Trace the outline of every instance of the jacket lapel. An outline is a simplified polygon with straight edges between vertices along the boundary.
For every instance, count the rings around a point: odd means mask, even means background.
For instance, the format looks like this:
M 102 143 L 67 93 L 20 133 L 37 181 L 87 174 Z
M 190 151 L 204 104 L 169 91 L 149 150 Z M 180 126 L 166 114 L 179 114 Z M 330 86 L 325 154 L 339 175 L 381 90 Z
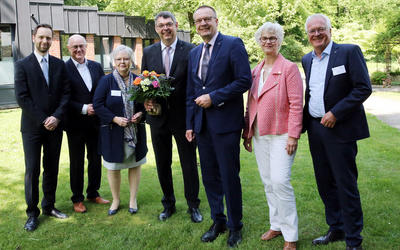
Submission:
M 191 71 L 192 69 L 192 75 L 194 75 L 199 81 L 200 79 L 197 73 L 198 73 L 200 61 L 202 49 L 204 47 L 204 43 L 201 43 L 200 45 L 196 47 L 192 50 L 193 52 L 193 58 L 194 66 L 193 64 Z
M 170 70 L 170 74 L 168 75 L 174 75 L 175 70 L 182 54 L 183 50 L 184 44 L 178 39 L 175 50 L 174 56 L 172 62 L 172 63 Z
M 272 68 L 270 73 L 267 78 L 265 83 L 260 93 L 259 98 L 266 92 L 275 87 L 279 84 L 281 74 L 282 74 L 283 65 L 284 59 L 282 55 L 280 54 L 278 54 L 278 56 L 275 62 L 274 63 L 273 68 Z
M 332 68 L 336 60 L 338 54 L 338 50 L 339 46 L 335 43 L 332 44 L 332 49 L 329 57 L 329 61 L 328 63 L 326 75 L 325 82 L 325 91 L 326 91 L 332 75 Z
M 221 47 L 223 40 L 223 36 L 220 32 L 217 37 L 215 42 L 214 47 L 212 50 L 211 58 L 210 59 L 206 76 L 206 80 L 205 83 L 207 81 L 208 77 L 213 66 L 213 64 L 215 60 L 218 55 L 218 53 Z
M 150 67 L 157 69 L 160 69 L 159 72 L 156 73 L 161 74 L 165 74 L 165 70 L 164 68 L 162 55 L 161 46 L 161 42 L 159 42 L 155 44 L 153 54 L 152 52 L 152 56 L 154 56 L 156 65 Z
M 71 58 L 67 61 L 67 68 L 68 66 L 70 70 L 76 79 L 79 79 L 79 81 L 81 88 L 82 91 L 86 91 L 89 92 L 89 91 L 77 68 Z M 90 74 L 92 78 L 93 79 L 94 79 L 92 73 L 93 75 L 92 70 L 88 62 L 88 66 Z M 92 90 L 94 89 L 92 85 Z

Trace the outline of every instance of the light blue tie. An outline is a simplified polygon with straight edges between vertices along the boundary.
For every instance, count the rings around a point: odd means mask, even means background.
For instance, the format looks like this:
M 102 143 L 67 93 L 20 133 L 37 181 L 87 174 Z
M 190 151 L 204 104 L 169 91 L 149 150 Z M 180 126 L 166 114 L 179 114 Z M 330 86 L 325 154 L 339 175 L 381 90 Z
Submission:
M 47 83 L 48 86 L 49 84 L 48 73 L 48 69 L 47 62 L 46 58 L 43 57 L 41 63 L 41 67 L 45 78 Z

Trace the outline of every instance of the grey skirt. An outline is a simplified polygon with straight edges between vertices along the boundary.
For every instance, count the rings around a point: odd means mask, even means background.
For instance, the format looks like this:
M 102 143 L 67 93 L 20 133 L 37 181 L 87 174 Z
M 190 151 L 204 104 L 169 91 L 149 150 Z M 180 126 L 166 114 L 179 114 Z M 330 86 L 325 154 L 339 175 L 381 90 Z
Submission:
M 132 168 L 137 167 L 147 162 L 146 156 L 141 159 L 137 162 L 136 159 L 135 148 L 129 147 L 128 142 L 124 140 L 124 159 L 122 163 L 108 162 L 103 159 L 103 166 L 109 170 L 118 170 Z

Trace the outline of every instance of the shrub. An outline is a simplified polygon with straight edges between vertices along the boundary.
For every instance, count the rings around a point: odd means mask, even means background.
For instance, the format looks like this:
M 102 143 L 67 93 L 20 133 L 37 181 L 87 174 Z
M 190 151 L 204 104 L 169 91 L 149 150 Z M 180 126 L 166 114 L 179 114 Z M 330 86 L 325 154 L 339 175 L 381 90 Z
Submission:
M 382 80 L 386 78 L 386 73 L 385 73 L 381 71 L 376 71 L 372 73 L 371 79 L 371 83 L 374 85 L 382 85 Z

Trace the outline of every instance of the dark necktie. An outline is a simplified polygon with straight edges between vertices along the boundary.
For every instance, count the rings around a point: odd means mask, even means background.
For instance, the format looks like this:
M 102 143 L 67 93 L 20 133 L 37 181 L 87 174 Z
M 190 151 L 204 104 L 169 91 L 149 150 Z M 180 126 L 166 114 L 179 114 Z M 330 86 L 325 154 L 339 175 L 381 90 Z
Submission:
M 165 53 L 164 63 L 165 73 L 168 78 L 170 71 L 170 58 L 169 53 L 170 47 L 166 47 L 165 50 L 166 48 L 166 55 Z
M 203 57 L 202 63 L 201 66 L 202 67 L 201 72 L 201 78 L 205 83 L 208 67 L 210 56 L 209 49 L 211 46 L 212 45 L 207 43 L 205 46 L 205 51 Z

